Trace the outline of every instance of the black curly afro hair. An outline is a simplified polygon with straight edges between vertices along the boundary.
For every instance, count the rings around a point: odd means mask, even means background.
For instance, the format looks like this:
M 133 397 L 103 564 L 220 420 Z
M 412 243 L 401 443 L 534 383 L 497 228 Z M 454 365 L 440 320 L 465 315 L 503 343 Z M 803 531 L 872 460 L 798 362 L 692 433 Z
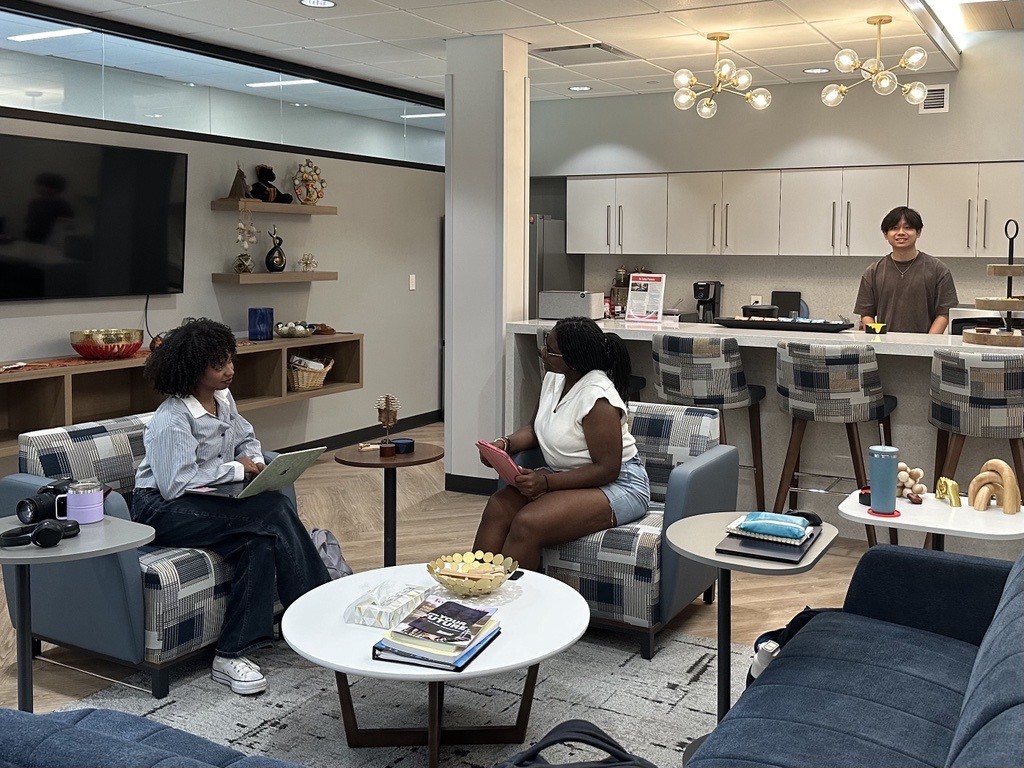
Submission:
M 207 318 L 185 318 L 182 325 L 164 334 L 163 341 L 146 362 L 144 375 L 158 392 L 168 395 L 182 397 L 191 395 L 209 367 L 221 367 L 234 359 L 236 352 L 236 339 L 228 326 Z

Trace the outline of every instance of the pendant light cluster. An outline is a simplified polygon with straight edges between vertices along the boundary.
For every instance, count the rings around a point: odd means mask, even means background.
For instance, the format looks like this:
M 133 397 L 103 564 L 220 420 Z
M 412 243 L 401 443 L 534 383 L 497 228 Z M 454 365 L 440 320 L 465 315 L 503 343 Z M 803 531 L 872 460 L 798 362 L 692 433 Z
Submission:
M 900 88 L 906 101 L 913 105 L 920 105 L 927 97 L 927 86 L 918 80 L 900 86 L 895 72 L 885 67 L 881 58 L 881 34 L 882 26 L 892 22 L 892 16 L 883 15 L 869 17 L 866 23 L 876 27 L 876 46 L 875 57 L 862 62 L 855 51 L 849 48 L 841 50 L 835 57 L 835 66 L 842 73 L 860 72 L 862 79 L 850 85 L 831 84 L 822 89 L 821 100 L 826 106 L 833 107 L 840 105 L 849 90 L 864 82 L 870 81 L 875 92 L 881 95 L 888 95 Z M 916 71 L 922 68 L 927 62 L 927 52 L 918 45 L 907 49 L 897 63 L 898 68 Z
M 713 117 L 717 113 L 718 105 L 715 97 L 724 92 L 736 94 L 745 99 L 754 109 L 763 110 L 770 106 L 772 96 L 766 88 L 758 88 L 746 93 L 752 83 L 752 75 L 748 70 L 737 68 L 732 59 L 720 59 L 720 47 L 723 40 L 729 39 L 730 34 L 722 32 L 707 34 L 707 39 L 715 41 L 715 63 L 714 67 L 715 83 L 711 85 L 700 83 L 690 69 L 680 69 L 674 75 L 673 81 L 677 89 L 674 98 L 674 105 L 681 110 L 688 110 L 696 104 L 698 116 L 706 119 Z M 694 87 L 701 89 L 695 92 Z

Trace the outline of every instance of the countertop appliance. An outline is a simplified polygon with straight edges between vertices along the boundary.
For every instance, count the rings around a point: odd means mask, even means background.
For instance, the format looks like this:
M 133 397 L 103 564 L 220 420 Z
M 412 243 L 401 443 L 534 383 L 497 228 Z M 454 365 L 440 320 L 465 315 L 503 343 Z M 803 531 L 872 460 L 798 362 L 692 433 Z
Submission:
M 538 296 L 541 291 L 582 291 L 584 287 L 584 256 L 580 254 L 567 254 L 565 221 L 539 214 L 532 214 L 529 218 L 529 292 L 528 317 L 540 318 Z
M 698 322 L 709 323 L 714 323 L 716 318 L 721 314 L 722 297 L 724 284 L 719 281 L 698 281 L 693 283 L 693 295 L 697 302 L 697 308 Z
M 574 291 L 542 291 L 538 297 L 538 307 L 537 318 L 542 319 L 550 319 L 557 320 L 569 317 L 585 317 L 596 320 L 604 318 L 604 295 L 600 292 Z

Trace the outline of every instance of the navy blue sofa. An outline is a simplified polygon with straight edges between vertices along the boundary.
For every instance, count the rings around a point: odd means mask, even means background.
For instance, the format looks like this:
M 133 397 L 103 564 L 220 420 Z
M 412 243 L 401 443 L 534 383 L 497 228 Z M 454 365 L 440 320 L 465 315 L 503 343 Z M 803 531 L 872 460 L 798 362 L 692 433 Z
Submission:
M 246 756 L 237 751 L 170 727 L 137 716 L 105 709 L 88 709 L 39 715 L 0 708 L 0 766 L 7 768 L 201 768 L 216 766 L 222 768 L 300 768 L 300 764 L 259 756 Z
M 1024 554 L 1015 563 L 927 550 L 878 546 L 865 553 L 853 576 L 842 612 L 821 613 L 809 622 L 783 649 L 692 756 L 686 768 L 735 768 L 739 766 L 898 768 L 904 766 L 946 768 L 1019 768 L 1024 765 Z

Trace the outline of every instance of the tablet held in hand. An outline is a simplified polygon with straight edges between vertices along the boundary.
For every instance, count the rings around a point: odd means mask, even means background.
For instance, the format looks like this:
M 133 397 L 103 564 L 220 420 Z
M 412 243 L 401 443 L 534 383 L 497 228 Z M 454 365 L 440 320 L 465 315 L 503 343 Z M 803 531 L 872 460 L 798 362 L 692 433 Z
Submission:
M 476 444 L 481 454 L 498 473 L 501 478 L 508 484 L 514 486 L 516 476 L 524 474 L 507 453 L 488 442 L 479 439 Z

